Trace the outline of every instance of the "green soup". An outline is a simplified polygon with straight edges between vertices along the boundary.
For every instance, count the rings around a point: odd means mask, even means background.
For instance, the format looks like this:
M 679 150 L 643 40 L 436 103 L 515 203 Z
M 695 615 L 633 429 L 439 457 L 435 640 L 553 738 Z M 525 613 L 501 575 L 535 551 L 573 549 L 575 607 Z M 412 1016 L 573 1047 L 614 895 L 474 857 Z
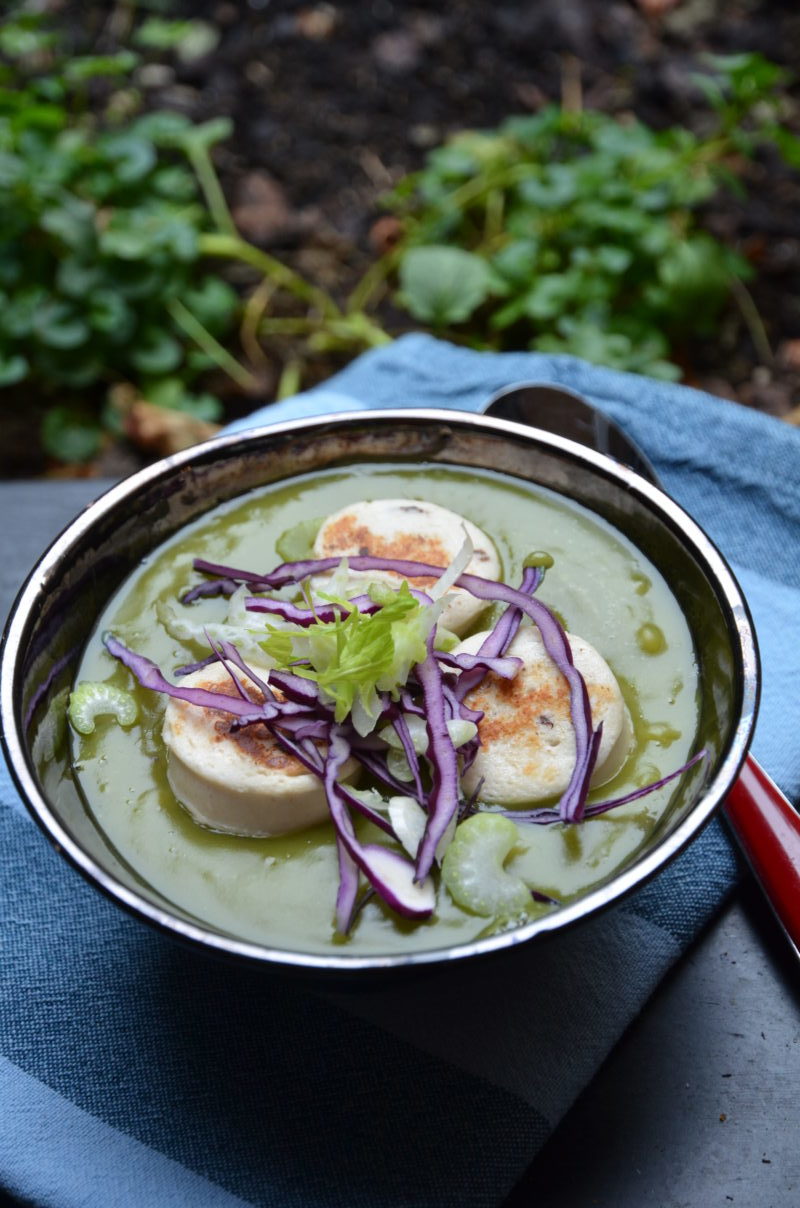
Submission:
M 462 514 L 492 536 L 502 559 L 504 581 L 518 584 L 524 559 L 535 550 L 553 561 L 537 594 L 571 631 L 597 647 L 616 675 L 635 723 L 636 748 L 616 779 L 593 792 L 590 801 L 616 797 L 678 769 L 691 754 L 697 719 L 697 671 L 688 627 L 663 577 L 627 539 L 595 515 L 556 494 L 492 472 L 438 467 L 359 464 L 316 473 L 262 489 L 209 513 L 155 551 L 127 581 L 108 605 L 84 654 L 78 680 L 106 680 L 136 693 L 140 719 L 127 731 L 104 717 L 90 737 L 72 736 L 75 772 L 87 807 L 107 841 L 145 883 L 208 926 L 241 939 L 289 950 L 373 954 L 440 948 L 469 941 L 505 926 L 461 910 L 439 884 L 435 916 L 421 924 L 403 921 L 376 897 L 367 902 L 347 938 L 335 934 L 334 909 L 338 880 L 334 831 L 329 822 L 291 836 L 268 839 L 233 837 L 201 828 L 174 799 L 166 779 L 166 755 L 161 737 L 164 697 L 133 686 L 133 677 L 103 649 L 99 635 L 110 629 L 127 645 L 155 660 L 165 673 L 206 653 L 181 626 L 222 621 L 226 602 L 209 598 L 183 610 L 175 601 L 183 588 L 196 581 L 193 557 L 265 571 L 282 560 L 275 547 L 288 530 L 313 532 L 314 522 L 354 501 L 384 497 L 428 500 Z M 575 826 L 520 824 L 521 841 L 506 866 L 536 889 L 564 903 L 586 892 L 632 860 L 670 804 L 674 783 L 632 803 Z M 528 918 L 558 907 L 532 903 Z M 489 610 L 475 625 L 483 629 L 492 615 Z M 370 824 L 358 823 L 364 836 Z

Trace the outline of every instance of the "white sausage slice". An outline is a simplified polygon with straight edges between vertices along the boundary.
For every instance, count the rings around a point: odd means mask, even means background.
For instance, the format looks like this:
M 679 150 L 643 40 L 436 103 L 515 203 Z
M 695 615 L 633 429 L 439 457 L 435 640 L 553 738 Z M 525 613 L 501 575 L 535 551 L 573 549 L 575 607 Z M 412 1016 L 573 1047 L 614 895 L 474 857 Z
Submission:
M 168 753 L 168 780 L 176 798 L 199 824 L 221 832 L 251 836 L 276 836 L 311 826 L 328 818 L 327 802 L 321 781 L 276 742 L 264 725 L 256 725 L 237 732 L 231 732 L 232 715 L 169 698 L 162 733 Z M 181 684 L 235 695 L 235 688 L 222 665 L 213 665 L 186 676 Z M 252 699 L 261 702 L 261 692 L 243 674 L 240 678 Z M 350 760 L 343 770 L 343 779 L 351 776 L 359 765 Z
M 486 714 L 478 727 L 481 746 L 474 762 L 463 778 L 466 794 L 473 792 L 482 778 L 481 801 L 511 806 L 527 804 L 559 796 L 568 785 L 574 765 L 576 746 L 571 720 L 568 684 L 546 652 L 537 627 L 523 626 L 506 652 L 523 660 L 523 666 L 513 681 L 503 680 L 491 674 L 466 697 L 465 704 Z M 594 729 L 603 721 L 603 732 L 592 787 L 608 782 L 620 770 L 629 755 L 633 740 L 632 722 L 616 678 L 601 655 L 584 639 L 568 634 L 574 662 L 586 682 Z M 470 636 L 456 651 L 475 653 L 487 635 L 483 633 Z
M 466 569 L 470 573 L 495 580 L 500 575 L 500 559 L 494 544 L 481 529 L 456 513 L 432 503 L 408 499 L 379 499 L 351 504 L 324 520 L 314 543 L 314 557 L 340 557 L 370 554 L 374 556 L 420 561 L 446 568 L 451 563 L 463 545 L 465 529 L 474 546 L 474 553 Z M 465 631 L 487 605 L 455 587 L 440 619 L 440 624 L 457 633 Z M 364 572 L 355 577 L 397 585 L 400 576 L 386 572 Z M 412 585 L 423 590 L 434 582 L 428 578 L 410 579 Z M 314 580 L 316 588 L 322 587 L 322 578 Z

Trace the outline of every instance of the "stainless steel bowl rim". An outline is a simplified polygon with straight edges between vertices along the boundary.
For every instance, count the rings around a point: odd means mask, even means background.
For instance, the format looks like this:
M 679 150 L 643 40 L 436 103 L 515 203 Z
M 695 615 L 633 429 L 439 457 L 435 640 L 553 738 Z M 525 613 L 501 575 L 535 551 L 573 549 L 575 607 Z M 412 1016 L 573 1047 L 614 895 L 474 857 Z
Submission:
M 13 778 L 31 814 L 58 848 L 81 873 L 120 905 L 168 934 L 226 955 L 284 966 L 341 973 L 430 965 L 494 953 L 555 932 L 608 907 L 642 885 L 685 848 L 714 815 L 744 761 L 753 731 L 758 701 L 758 658 L 754 630 L 747 605 L 728 563 L 700 526 L 669 496 L 624 465 L 575 442 L 529 426 L 459 410 L 406 408 L 344 412 L 258 427 L 217 438 L 156 462 L 110 488 L 71 522 L 42 555 L 20 591 L 7 621 L 0 658 L 0 735 Z M 398 954 L 353 956 L 296 952 L 232 938 L 174 916 L 119 883 L 78 845 L 57 817 L 39 787 L 21 736 L 13 693 L 18 658 L 29 613 L 35 605 L 41 581 L 55 568 L 76 539 L 92 528 L 96 518 L 151 484 L 201 460 L 205 461 L 239 445 L 286 435 L 301 437 L 318 429 L 367 423 L 408 423 L 409 419 L 429 424 L 472 426 L 548 447 L 592 466 L 662 513 L 682 534 L 708 568 L 734 623 L 742 657 L 743 693 L 741 713 L 724 760 L 684 820 L 653 851 L 573 903 L 518 928 L 448 948 Z

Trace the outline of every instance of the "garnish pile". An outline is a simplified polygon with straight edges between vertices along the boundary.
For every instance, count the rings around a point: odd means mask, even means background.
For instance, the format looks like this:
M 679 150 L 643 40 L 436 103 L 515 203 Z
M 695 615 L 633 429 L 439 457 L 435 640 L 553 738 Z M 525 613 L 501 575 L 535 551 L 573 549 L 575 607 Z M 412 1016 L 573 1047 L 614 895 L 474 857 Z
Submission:
M 397 913 L 411 920 L 429 919 L 435 908 L 434 868 L 441 865 L 444 882 L 457 903 L 478 914 L 513 917 L 544 897 L 502 868 L 519 835 L 509 819 L 536 824 L 577 823 L 645 795 L 681 774 L 705 755 L 704 751 L 663 779 L 615 799 L 586 805 L 603 726 L 593 729 L 587 686 L 573 662 L 569 639 L 559 621 L 535 595 L 544 577 L 541 567 L 526 565 L 519 588 L 464 572 L 472 552 L 468 542 L 450 567 L 369 556 L 285 562 L 264 575 L 196 559 L 193 567 L 207 577 L 181 598 L 186 606 L 205 596 L 233 596 L 241 615 L 265 626 L 254 648 L 250 626 L 246 662 L 238 643 L 204 629 L 210 653 L 200 662 L 176 669 L 178 679 L 214 662 L 223 664 L 236 690 L 235 695 L 169 682 L 152 660 L 129 649 L 111 633 L 103 636 L 108 652 L 127 666 L 143 687 L 232 716 L 231 731 L 264 725 L 281 747 L 322 782 L 336 836 L 339 871 L 335 924 L 342 935 L 349 931 L 360 905 L 374 892 Z M 576 751 L 570 782 L 556 805 L 523 811 L 483 810 L 477 793 L 466 797 L 460 782 L 479 750 L 481 714 L 464 701 L 489 673 L 512 680 L 522 663 L 506 653 L 525 617 L 538 627 L 547 653 L 567 681 Z M 506 606 L 476 654 L 458 653 L 454 637 L 437 625 L 447 591 L 463 589 L 482 601 Z M 349 572 L 390 572 L 403 577 L 397 589 L 380 582 L 354 588 Z M 341 768 L 353 758 L 363 767 L 373 787 L 362 791 L 340 780 Z M 382 831 L 391 845 L 361 841 L 353 822 L 359 814 Z M 241 676 L 257 687 L 261 700 L 254 701 Z M 410 586 L 407 580 L 432 582 L 425 592 Z M 82 684 L 73 696 L 71 718 L 79 702 Z M 104 710 L 115 712 L 120 702 L 109 699 Z

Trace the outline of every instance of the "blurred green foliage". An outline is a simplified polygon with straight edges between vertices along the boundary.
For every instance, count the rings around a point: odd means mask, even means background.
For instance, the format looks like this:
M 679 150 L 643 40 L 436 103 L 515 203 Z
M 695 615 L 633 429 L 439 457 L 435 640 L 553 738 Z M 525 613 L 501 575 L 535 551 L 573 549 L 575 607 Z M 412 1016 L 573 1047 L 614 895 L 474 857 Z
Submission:
M 201 267 L 200 235 L 214 227 L 192 162 L 207 156 L 212 144 L 230 133 L 229 122 L 221 120 L 198 127 L 174 113 L 154 113 L 119 122 L 96 114 L 112 112 L 115 94 L 138 60 L 132 53 L 67 58 L 41 16 L 22 12 L 7 20 L 0 31 L 0 314 L 0 387 L 26 381 L 60 399 L 45 418 L 42 435 L 46 450 L 64 460 L 87 460 L 100 444 L 103 423 L 101 410 L 64 398 L 99 384 L 125 380 L 136 383 L 148 400 L 188 410 L 204 418 L 217 418 L 220 406 L 210 395 L 192 393 L 191 383 L 216 360 L 188 334 L 179 319 L 187 311 L 213 342 L 228 335 L 239 305 L 234 290 Z
M 42 442 L 60 460 L 83 462 L 94 456 L 107 430 L 119 431 L 119 410 L 104 401 L 107 388 L 123 381 L 149 402 L 209 420 L 221 417 L 221 403 L 202 387 L 207 369 L 223 370 L 241 390 L 253 391 L 256 379 L 228 348 L 237 321 L 255 363 L 282 363 L 277 397 L 301 388 L 319 358 L 345 359 L 391 338 L 379 318 L 381 301 L 399 276 L 396 300 L 419 322 L 452 339 L 482 349 L 528 347 L 667 378 L 680 376 L 672 350 L 690 337 L 712 335 L 733 286 L 750 326 L 761 322 L 742 284 L 752 272 L 746 259 L 702 229 L 702 207 L 722 188 L 740 189 L 747 162 L 767 144 L 800 168 L 800 141 L 781 122 L 783 71 L 757 54 L 710 59 L 696 83 L 708 102 L 706 131 L 700 136 L 681 128 L 655 132 L 640 122 L 550 106 L 533 116 L 508 118 L 496 131 L 464 131 L 431 153 L 424 168 L 401 181 L 386 203 L 403 218 L 400 245 L 370 267 L 343 302 L 238 234 L 212 162 L 212 148 L 232 132 L 227 118 L 196 124 L 175 112 L 140 113 L 135 53 L 69 56 L 50 18 L 19 7 L 0 25 L 0 388 L 23 384 L 45 401 Z M 205 22 L 168 20 L 159 1 L 147 0 L 157 14 L 137 22 L 130 40 L 140 50 L 196 58 L 214 49 L 217 31 Z M 209 266 L 212 260 L 246 266 L 258 283 L 244 300 Z
M 185 62 L 190 62 L 212 52 L 218 44 L 219 33 L 216 27 L 205 21 L 197 19 L 167 19 L 156 15 L 144 20 L 136 31 L 134 38 L 135 44 L 142 49 L 151 49 L 163 51 L 174 51 L 179 59 Z
M 701 207 L 723 187 L 739 188 L 744 160 L 766 143 L 776 145 L 788 161 L 797 163 L 800 141 L 777 121 L 776 86 L 784 80 L 782 70 L 756 54 L 709 59 L 709 74 L 697 77 L 714 114 L 703 137 L 680 127 L 658 132 L 633 119 L 623 121 L 595 111 L 572 112 L 551 105 L 533 116 L 510 118 L 494 131 L 460 133 L 432 152 L 422 170 L 402 180 L 387 201 L 403 218 L 406 232 L 400 263 L 400 302 L 418 319 L 441 330 L 457 324 L 464 342 L 483 348 L 527 347 L 553 353 L 570 353 L 598 363 L 666 378 L 680 377 L 680 369 L 670 359 L 672 347 L 690 336 L 711 336 L 733 280 L 744 281 L 753 273 L 746 259 L 702 229 Z

